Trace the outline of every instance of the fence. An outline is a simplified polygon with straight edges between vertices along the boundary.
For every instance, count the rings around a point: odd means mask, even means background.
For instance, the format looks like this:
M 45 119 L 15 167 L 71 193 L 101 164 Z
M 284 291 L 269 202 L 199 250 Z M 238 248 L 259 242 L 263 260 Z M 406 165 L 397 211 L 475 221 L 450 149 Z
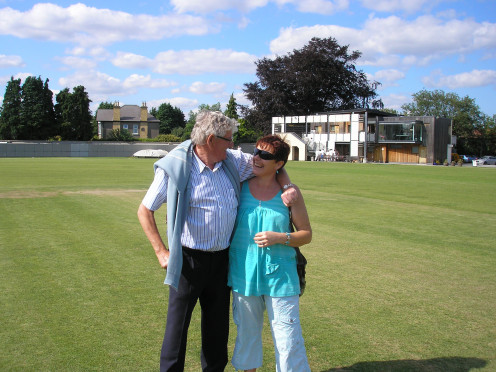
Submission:
M 11 157 L 130 157 L 139 150 L 164 150 L 169 152 L 176 147 L 179 143 L 121 142 L 99 142 L 101 141 L 89 142 L 64 141 L 58 142 L 22 141 L 4 141 L 0 143 L 0 158 Z M 255 144 L 241 144 L 242 151 L 251 153 Z
M 25 141 L 21 142 L 17 141 L 7 142 L 0 142 L 0 158 L 5 157 L 129 157 L 138 151 L 148 149 L 169 151 L 176 147 L 178 143 L 153 143 L 131 142 L 71 142 L 67 141 L 55 142 L 39 142 Z

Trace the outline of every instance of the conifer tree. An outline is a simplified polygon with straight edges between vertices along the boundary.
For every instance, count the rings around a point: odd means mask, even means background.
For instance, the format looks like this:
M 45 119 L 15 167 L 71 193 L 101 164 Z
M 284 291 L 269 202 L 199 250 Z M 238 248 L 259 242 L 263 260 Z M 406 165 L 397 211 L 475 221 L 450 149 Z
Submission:
M 18 139 L 19 134 L 23 129 L 20 117 L 21 105 L 21 79 L 15 79 L 11 76 L 11 80 L 7 84 L 0 115 L 0 138 L 2 139 L 13 140 Z

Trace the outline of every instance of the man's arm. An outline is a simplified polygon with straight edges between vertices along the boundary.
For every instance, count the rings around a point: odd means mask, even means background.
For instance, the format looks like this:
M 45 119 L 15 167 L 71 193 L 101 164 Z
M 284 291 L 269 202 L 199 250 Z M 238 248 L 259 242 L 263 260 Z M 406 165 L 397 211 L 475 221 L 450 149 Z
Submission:
M 138 218 L 144 231 L 154 250 L 158 260 L 162 268 L 166 269 L 168 265 L 169 252 L 164 244 L 157 227 L 156 222 L 154 215 L 154 211 L 150 210 L 141 203 L 138 210 Z

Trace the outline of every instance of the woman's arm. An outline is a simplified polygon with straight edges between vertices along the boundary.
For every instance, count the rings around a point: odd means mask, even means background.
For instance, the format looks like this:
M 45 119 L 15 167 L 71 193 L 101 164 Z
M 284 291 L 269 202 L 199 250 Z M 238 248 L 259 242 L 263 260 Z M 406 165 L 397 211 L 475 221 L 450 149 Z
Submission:
M 289 243 L 288 240 L 288 234 L 284 232 L 265 231 L 256 234 L 254 238 L 255 243 L 260 247 L 265 247 L 276 244 L 285 244 L 288 242 L 287 246 L 298 247 L 311 242 L 312 238 L 312 232 L 310 223 L 303 197 L 298 189 L 298 199 L 292 207 L 292 217 L 293 223 L 297 231 L 293 232 L 290 232 L 288 227 L 287 233 L 289 233 Z
M 292 215 L 292 221 L 296 231 L 290 234 L 290 242 L 288 245 L 292 246 L 297 247 L 310 243 L 312 239 L 312 231 L 310 222 L 304 199 L 299 189 L 298 190 L 299 196 L 297 201 L 294 206 L 291 207 Z

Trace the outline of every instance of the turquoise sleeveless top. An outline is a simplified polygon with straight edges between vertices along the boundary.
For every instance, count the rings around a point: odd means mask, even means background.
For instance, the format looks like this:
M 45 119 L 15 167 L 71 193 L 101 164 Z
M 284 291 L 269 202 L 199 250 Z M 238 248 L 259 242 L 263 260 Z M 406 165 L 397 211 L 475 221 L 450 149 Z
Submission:
M 244 182 L 241 192 L 240 201 L 234 233 L 229 252 L 229 268 L 228 285 L 232 287 L 232 290 L 246 296 L 253 296 L 268 295 L 274 297 L 282 297 L 299 295 L 300 291 L 298 275 L 296 269 L 295 251 L 292 247 L 281 244 L 260 248 L 253 240 L 256 233 L 264 231 L 289 232 L 289 214 L 288 209 L 281 200 L 281 191 L 272 199 L 268 201 L 258 201 L 250 194 L 248 182 Z

